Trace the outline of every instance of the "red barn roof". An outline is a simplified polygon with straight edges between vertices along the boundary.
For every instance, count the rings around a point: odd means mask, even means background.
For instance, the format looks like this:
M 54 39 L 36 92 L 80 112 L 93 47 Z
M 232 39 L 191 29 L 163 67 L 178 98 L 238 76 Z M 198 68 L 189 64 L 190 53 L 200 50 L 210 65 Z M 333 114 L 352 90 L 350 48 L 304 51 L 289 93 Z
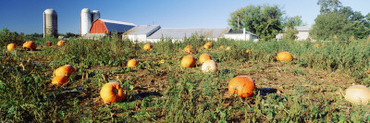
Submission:
M 124 22 L 110 20 L 104 19 L 96 19 L 98 20 L 94 21 L 90 30 L 90 33 L 110 33 L 114 32 L 119 33 L 123 33 L 127 31 L 136 26 L 135 24 Z

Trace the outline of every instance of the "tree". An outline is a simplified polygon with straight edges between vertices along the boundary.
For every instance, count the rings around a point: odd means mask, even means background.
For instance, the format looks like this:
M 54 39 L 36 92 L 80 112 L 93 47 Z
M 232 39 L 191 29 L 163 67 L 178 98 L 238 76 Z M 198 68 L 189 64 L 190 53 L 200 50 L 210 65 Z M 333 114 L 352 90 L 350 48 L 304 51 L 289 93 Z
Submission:
M 357 11 L 353 11 L 351 7 L 343 6 L 339 0 L 319 0 L 317 4 L 320 5 L 320 13 L 315 20 L 315 24 L 310 32 L 311 37 L 318 40 L 329 40 L 334 39 L 333 36 L 340 40 L 357 39 L 367 38 L 370 33 L 368 14 L 365 18 L 361 13 Z
M 230 18 L 228 21 L 230 26 L 235 30 L 239 30 L 240 29 L 245 28 L 249 31 L 256 34 L 261 40 L 268 40 L 272 39 L 281 31 L 283 27 L 282 22 L 282 17 L 283 13 L 281 9 L 277 6 L 276 5 L 272 6 L 264 5 L 265 6 L 257 5 L 259 6 L 250 5 L 249 6 L 239 9 L 230 14 Z
M 284 40 L 292 41 L 297 39 L 298 30 L 294 27 L 303 25 L 303 23 L 301 19 L 301 16 L 296 16 L 294 17 L 288 17 L 284 19 L 284 28 L 285 26 L 284 30 L 283 39 Z
M 347 20 L 345 15 L 341 13 L 329 13 L 325 15 L 318 15 L 318 16 L 315 20 L 315 24 L 310 31 L 310 34 L 312 38 L 319 40 L 335 40 L 339 39 L 340 40 L 345 40 L 349 38 L 349 37 L 353 35 L 352 32 L 351 25 Z M 334 38 L 335 36 L 337 39 Z
M 318 0 L 317 4 L 320 6 L 320 14 L 326 14 L 330 12 L 335 12 L 339 10 L 342 6 L 342 3 L 338 0 Z

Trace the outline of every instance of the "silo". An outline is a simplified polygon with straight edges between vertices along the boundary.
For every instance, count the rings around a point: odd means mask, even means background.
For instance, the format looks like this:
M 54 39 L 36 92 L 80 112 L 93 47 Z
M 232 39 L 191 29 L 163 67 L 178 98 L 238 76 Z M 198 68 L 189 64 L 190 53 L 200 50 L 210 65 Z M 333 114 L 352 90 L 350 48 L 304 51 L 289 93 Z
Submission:
M 55 10 L 53 9 L 46 9 L 43 13 L 43 36 L 44 38 L 50 36 L 52 36 L 57 37 L 58 35 L 58 31 L 57 18 L 57 14 Z
M 85 8 L 81 10 L 80 25 L 80 34 L 83 35 L 84 35 L 90 32 L 90 30 L 92 23 L 92 19 L 90 10 L 87 8 Z
M 92 14 L 92 22 L 93 22 L 98 19 L 100 18 L 100 12 L 97 10 L 93 10 L 91 14 Z

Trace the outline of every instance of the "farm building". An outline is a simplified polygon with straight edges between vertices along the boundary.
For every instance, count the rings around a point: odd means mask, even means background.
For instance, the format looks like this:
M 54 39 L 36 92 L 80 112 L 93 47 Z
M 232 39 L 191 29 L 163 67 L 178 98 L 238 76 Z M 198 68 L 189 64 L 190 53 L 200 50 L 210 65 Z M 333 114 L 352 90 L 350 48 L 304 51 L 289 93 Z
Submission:
M 90 31 L 90 33 L 116 33 L 121 34 L 127 31 L 136 26 L 135 24 L 124 22 L 110 20 L 104 19 L 96 19 L 92 24 Z
M 137 26 L 126 32 L 125 34 L 127 38 L 133 41 L 138 41 L 140 42 L 147 41 L 147 37 L 148 37 L 161 28 L 159 25 L 140 25 L 138 26 Z M 125 38 L 124 36 L 123 38 Z
M 229 28 L 161 28 L 160 26 L 156 25 L 150 25 L 152 26 L 145 25 L 141 25 L 143 26 L 138 26 L 128 31 L 127 32 L 123 38 L 128 38 L 135 41 L 142 42 L 157 42 L 161 40 L 163 38 L 169 38 L 173 40 L 183 40 L 184 38 L 188 38 L 192 36 L 193 35 L 202 36 L 207 39 L 217 41 L 219 37 L 220 38 L 225 38 L 239 40 L 252 40 L 257 39 L 256 35 L 250 32 L 246 31 L 234 31 Z
M 87 8 L 81 9 L 81 22 L 80 33 L 82 38 L 86 38 L 91 39 L 104 37 L 107 34 L 114 33 L 123 34 L 121 38 L 127 38 L 133 41 L 144 42 L 157 42 L 164 38 L 169 38 L 173 40 L 182 40 L 193 35 L 202 36 L 207 39 L 212 40 L 218 40 L 218 38 L 228 38 L 238 40 L 246 40 L 257 39 L 257 36 L 255 34 L 245 31 L 234 31 L 229 28 L 162 28 L 158 25 L 140 25 L 138 26 L 132 23 L 103 19 L 100 18 L 100 12 L 97 10 L 93 10 L 92 12 Z
M 297 40 L 307 40 L 309 37 L 309 31 L 311 28 L 311 26 L 296 26 L 294 27 L 298 32 L 296 41 Z M 276 39 L 280 40 L 282 39 L 284 34 L 283 33 L 279 33 L 276 37 Z
M 242 29 L 244 30 L 234 30 L 230 29 L 228 33 L 224 34 L 224 38 L 238 40 L 248 41 L 249 40 L 254 40 L 254 41 L 258 39 L 258 36 L 257 35 L 245 30 L 245 28 Z
M 219 38 L 223 37 L 223 34 L 227 32 L 230 29 L 226 28 L 166 28 L 162 29 L 160 29 L 153 34 L 148 37 L 147 40 L 147 41 L 151 42 L 155 42 L 160 41 L 161 38 L 170 38 L 173 40 L 182 40 L 187 37 L 188 38 L 192 36 L 193 35 L 204 36 L 204 38 L 211 40 L 216 40 Z

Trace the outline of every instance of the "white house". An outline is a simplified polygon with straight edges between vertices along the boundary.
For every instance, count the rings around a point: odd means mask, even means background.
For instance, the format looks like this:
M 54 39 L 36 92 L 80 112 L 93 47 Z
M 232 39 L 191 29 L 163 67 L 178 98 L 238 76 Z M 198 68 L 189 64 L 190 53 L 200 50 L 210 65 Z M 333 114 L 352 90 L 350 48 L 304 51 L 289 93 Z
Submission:
M 296 34 L 297 38 L 296 40 L 307 40 L 309 37 L 309 30 L 313 27 L 309 26 L 296 26 L 294 27 L 298 32 L 298 34 Z M 280 34 L 276 35 L 276 39 L 280 40 L 282 39 L 284 34 L 282 33 L 278 33 Z
M 254 40 L 255 42 L 258 38 L 258 36 L 250 32 L 245 30 L 245 28 L 242 29 L 244 30 L 234 30 L 230 29 L 229 32 L 224 34 L 224 38 L 229 39 L 231 39 L 243 41 Z

